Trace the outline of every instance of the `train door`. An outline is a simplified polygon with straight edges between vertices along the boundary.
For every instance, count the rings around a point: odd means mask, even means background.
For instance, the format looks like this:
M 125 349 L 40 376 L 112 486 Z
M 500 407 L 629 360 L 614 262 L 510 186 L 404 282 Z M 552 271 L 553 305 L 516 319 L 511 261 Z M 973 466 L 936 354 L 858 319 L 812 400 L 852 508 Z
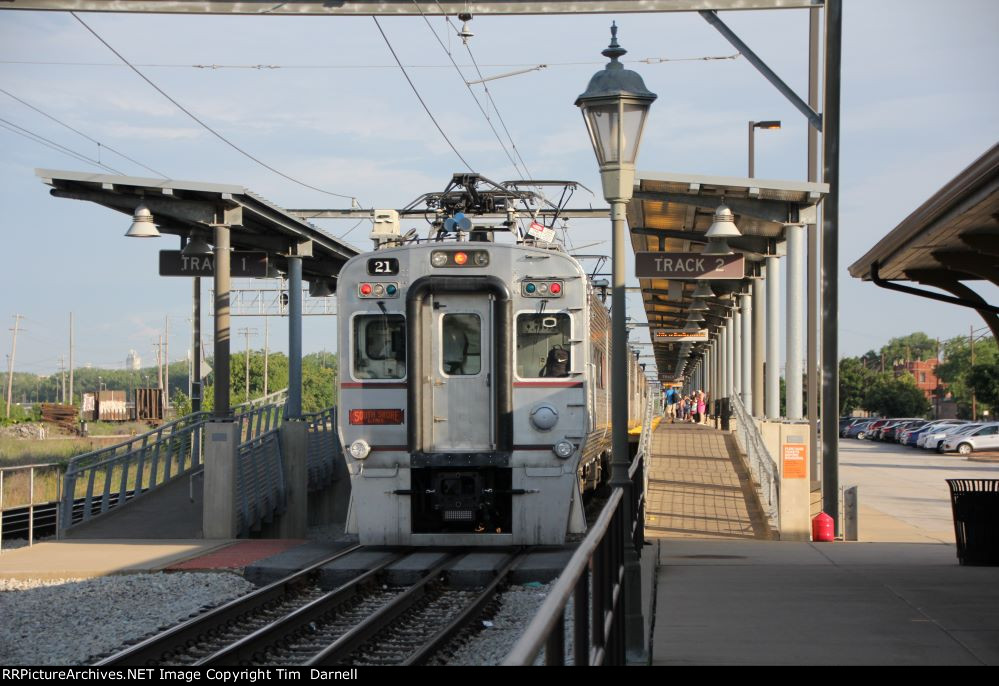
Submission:
M 492 384 L 495 377 L 493 368 L 492 321 L 493 299 L 491 295 L 441 293 L 432 295 L 431 353 L 433 357 L 427 375 L 431 388 L 432 433 L 430 452 L 477 451 L 495 450 L 496 441 L 493 417 L 495 411 Z

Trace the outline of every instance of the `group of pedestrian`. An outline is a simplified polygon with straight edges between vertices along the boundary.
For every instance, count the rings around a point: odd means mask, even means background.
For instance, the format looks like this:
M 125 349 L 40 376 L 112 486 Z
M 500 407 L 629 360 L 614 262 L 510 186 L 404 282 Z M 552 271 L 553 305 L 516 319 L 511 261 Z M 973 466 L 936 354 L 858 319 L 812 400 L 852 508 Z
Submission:
M 688 395 L 684 395 L 679 389 L 671 387 L 666 390 L 664 401 L 665 405 L 665 416 L 669 418 L 671 423 L 678 421 L 688 423 L 703 423 L 706 418 L 706 396 L 703 390 L 698 390 Z

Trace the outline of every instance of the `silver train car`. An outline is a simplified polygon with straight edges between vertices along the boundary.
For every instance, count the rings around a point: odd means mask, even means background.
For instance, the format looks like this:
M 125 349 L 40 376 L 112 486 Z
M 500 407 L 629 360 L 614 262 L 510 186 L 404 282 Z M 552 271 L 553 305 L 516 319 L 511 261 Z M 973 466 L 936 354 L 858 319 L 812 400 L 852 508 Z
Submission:
M 346 529 L 367 545 L 456 545 L 491 546 L 562 544 L 567 534 L 585 532 L 583 493 L 607 481 L 610 461 L 610 316 L 579 262 L 556 246 L 480 241 L 429 241 L 404 243 L 354 257 L 340 270 L 338 294 L 340 369 L 338 428 L 352 486 Z M 640 424 L 647 382 L 634 357 L 630 356 L 629 389 L 631 425 Z

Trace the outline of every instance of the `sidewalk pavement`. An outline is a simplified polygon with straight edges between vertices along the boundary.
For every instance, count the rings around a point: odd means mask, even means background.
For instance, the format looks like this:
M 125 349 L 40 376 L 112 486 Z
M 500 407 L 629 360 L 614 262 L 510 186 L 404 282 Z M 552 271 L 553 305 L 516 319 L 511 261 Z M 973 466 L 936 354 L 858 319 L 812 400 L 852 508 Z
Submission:
M 960 567 L 953 542 L 944 543 L 913 524 L 870 508 L 861 507 L 864 540 L 903 542 L 809 543 L 760 540 L 752 521 L 753 498 L 740 502 L 738 460 L 724 451 L 723 432 L 705 428 L 683 431 L 665 424 L 656 433 L 650 470 L 647 536 L 657 547 L 644 550 L 656 559 L 654 620 L 650 651 L 652 665 L 999 665 L 999 567 Z

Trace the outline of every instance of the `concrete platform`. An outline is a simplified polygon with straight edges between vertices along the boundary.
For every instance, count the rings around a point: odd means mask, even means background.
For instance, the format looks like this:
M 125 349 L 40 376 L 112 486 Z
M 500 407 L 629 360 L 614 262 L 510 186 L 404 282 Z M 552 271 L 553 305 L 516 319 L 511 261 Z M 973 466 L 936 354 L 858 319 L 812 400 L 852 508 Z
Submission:
M 749 541 L 660 540 L 655 629 L 652 645 L 653 665 L 999 665 L 999 567 L 959 567 L 953 545 L 908 543 L 805 543 Z
M 0 578 L 25 579 L 84 578 L 114 574 L 158 571 L 232 544 L 233 540 L 79 540 L 45 542 L 29 547 L 4 551 L 0 556 Z
M 245 566 L 243 573 L 244 578 L 258 586 L 264 586 L 305 568 L 319 561 L 355 544 L 351 539 L 332 543 L 320 543 L 304 542 L 253 562 Z

